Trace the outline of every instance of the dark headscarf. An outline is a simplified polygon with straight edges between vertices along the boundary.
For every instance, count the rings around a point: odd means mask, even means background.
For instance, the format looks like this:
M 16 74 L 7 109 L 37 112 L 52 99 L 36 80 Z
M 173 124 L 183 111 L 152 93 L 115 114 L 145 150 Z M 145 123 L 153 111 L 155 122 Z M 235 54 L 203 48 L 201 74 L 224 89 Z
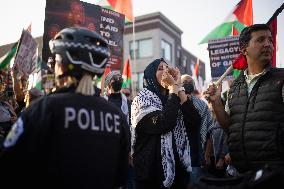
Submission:
M 163 59 L 156 59 L 148 65 L 144 71 L 144 74 L 143 87 L 146 88 L 157 95 L 160 99 L 161 100 L 163 105 L 166 103 L 167 97 L 167 96 L 162 94 L 163 87 L 159 84 L 156 77 L 156 73 L 159 65 Z

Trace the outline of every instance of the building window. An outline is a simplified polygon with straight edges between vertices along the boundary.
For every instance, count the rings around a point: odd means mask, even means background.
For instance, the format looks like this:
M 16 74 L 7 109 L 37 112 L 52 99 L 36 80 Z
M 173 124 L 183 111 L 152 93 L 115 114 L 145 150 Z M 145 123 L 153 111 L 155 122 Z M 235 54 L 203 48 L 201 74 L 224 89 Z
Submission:
M 133 74 L 133 86 L 136 91 L 140 91 L 143 87 L 143 82 L 144 74 L 142 71 L 141 73 L 137 73 Z
M 180 50 L 177 50 L 177 58 L 180 58 Z
M 186 67 L 187 63 L 187 57 L 184 56 L 183 59 L 183 67 Z
M 135 41 L 135 43 L 132 42 L 134 41 L 130 41 L 130 53 L 131 59 L 134 59 L 134 51 L 135 51 L 137 59 L 142 58 L 152 57 L 153 55 L 153 43 L 151 38 L 149 39 L 144 39 Z
M 139 73 L 138 76 L 138 88 L 140 91 L 143 87 L 143 83 L 144 73 L 142 72 L 143 73 Z
M 165 60 L 170 61 L 172 61 L 172 56 L 171 51 L 172 53 L 172 48 L 171 44 L 167 42 L 164 40 L 162 40 L 161 43 L 162 56 Z

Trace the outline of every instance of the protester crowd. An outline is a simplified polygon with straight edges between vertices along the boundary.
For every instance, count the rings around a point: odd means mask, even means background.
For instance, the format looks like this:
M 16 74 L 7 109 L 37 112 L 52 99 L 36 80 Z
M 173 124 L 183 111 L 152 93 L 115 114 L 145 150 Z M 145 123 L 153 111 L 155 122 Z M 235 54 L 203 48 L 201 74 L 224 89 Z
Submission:
M 102 76 L 109 54 L 107 42 L 95 32 L 81 28 L 67 28 L 60 31 L 50 42 L 50 49 L 54 56 L 48 62 L 48 72 L 55 75 L 55 88 L 47 92 L 30 86 L 25 75 L 19 77 L 17 67 L 12 67 L 11 76 L 12 88 L 6 83 L 7 75 L 1 72 L 0 93 L 0 174 L 1 184 L 33 188 L 119 188 L 137 189 L 160 188 L 184 189 L 189 188 L 277 188 L 283 184 L 284 170 L 284 70 L 270 66 L 273 50 L 271 31 L 266 24 L 256 24 L 243 29 L 239 39 L 240 51 L 247 63 L 246 69 L 235 79 L 223 99 L 222 85 L 216 86 L 213 82 L 203 94 L 197 95 L 193 78 L 186 72 L 183 76 L 178 69 L 170 66 L 163 58 L 154 59 L 144 70 L 143 88 L 134 96 L 130 88 L 122 88 L 123 80 L 120 71 L 112 71 L 104 77 L 104 84 L 101 89 L 97 88 L 93 81 Z M 71 42 L 76 45 L 67 45 Z

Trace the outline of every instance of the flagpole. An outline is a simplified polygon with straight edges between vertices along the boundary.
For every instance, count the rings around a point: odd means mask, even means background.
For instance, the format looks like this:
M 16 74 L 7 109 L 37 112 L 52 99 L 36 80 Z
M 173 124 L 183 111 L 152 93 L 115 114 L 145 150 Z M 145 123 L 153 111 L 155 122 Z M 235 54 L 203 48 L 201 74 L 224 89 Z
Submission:
M 216 85 L 219 85 L 228 74 L 232 72 L 233 68 L 233 65 L 229 66 L 223 75 L 217 80 Z
M 267 23 L 268 26 L 280 13 L 281 13 L 284 8 L 284 2 L 274 13 Z
M 274 13 L 271 18 L 270 18 L 266 24 L 268 25 L 281 13 L 284 8 L 284 2 Z M 219 85 L 223 80 L 233 69 L 233 65 L 229 66 L 231 67 L 228 67 L 224 74 L 220 77 L 216 83 L 216 85 Z
M 202 92 L 201 86 L 200 85 L 198 75 L 199 77 L 199 58 L 197 57 L 196 63 L 194 67 L 195 77 L 195 81 L 196 79 L 197 86 L 196 86 L 198 91 L 201 92 Z
M 133 64 L 132 65 L 131 68 L 132 66 L 133 70 L 131 70 L 131 75 L 132 79 L 131 80 L 131 84 L 132 96 L 136 96 L 136 83 L 134 81 L 134 76 L 137 70 L 136 69 L 136 50 L 135 45 L 136 45 L 135 41 L 136 43 L 135 39 L 136 41 L 135 36 L 135 16 L 133 19 L 133 23 L 132 25 L 133 29 L 133 33 L 132 38 L 133 36 L 133 41 L 132 43 L 134 48 L 133 55 L 133 61 L 131 61 L 129 62 Z M 136 79 L 138 80 L 138 76 Z M 131 60 L 131 56 L 130 59 Z

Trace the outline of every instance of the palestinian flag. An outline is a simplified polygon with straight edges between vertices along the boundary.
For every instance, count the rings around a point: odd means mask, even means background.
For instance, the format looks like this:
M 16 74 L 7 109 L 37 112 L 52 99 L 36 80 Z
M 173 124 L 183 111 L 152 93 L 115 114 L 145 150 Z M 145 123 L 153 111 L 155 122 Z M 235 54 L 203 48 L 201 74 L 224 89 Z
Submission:
M 240 32 L 247 26 L 249 26 L 253 24 L 253 17 L 252 0 L 241 0 L 234 8 L 232 12 L 228 15 L 224 22 L 211 31 L 200 43 L 200 44 L 207 43 L 209 39 L 213 39 L 222 38 L 233 35 L 239 35 Z
M 284 4 L 282 4 L 282 5 L 274 14 L 270 19 L 267 24 L 269 24 L 269 28 L 270 27 L 273 39 L 273 44 L 274 50 L 272 60 L 272 66 L 275 67 L 276 67 L 276 54 L 278 49 L 277 48 L 277 17 L 280 12 L 281 12 L 284 7 Z M 247 63 L 245 57 L 241 54 L 234 60 L 233 65 L 233 69 L 234 67 L 233 73 L 234 77 L 238 76 L 240 72 L 240 70 L 244 69 L 247 65 Z
M 7 52 L 4 56 L 0 58 L 0 71 L 4 69 L 9 65 L 11 61 L 15 56 L 17 51 L 17 46 L 18 48 L 19 41 L 15 43 L 12 47 L 9 52 Z M 31 29 L 32 25 L 30 24 L 27 28 L 26 30 L 31 33 Z
M 18 42 L 16 43 L 12 46 L 12 47 L 9 52 L 7 52 L 4 56 L 0 58 L 0 70 L 2 70 L 6 68 L 10 63 L 11 61 L 14 57 L 17 51 Z
M 277 17 L 275 17 L 270 23 L 269 25 L 270 27 L 273 39 L 273 46 L 274 48 L 272 60 L 272 66 L 275 67 L 276 67 L 276 54 L 278 49 L 277 46 Z
M 113 10 L 117 12 L 125 15 L 126 21 L 127 22 L 132 22 L 134 21 L 132 7 L 132 0 L 100 0 L 97 4 L 105 8 Z
M 130 62 L 129 58 L 128 58 L 124 65 L 122 76 L 123 80 L 122 88 L 130 88 L 131 86 L 131 73 Z
M 195 76 L 198 78 L 199 74 L 199 60 L 197 57 L 197 61 L 194 67 Z
M 104 94 L 105 86 L 106 88 L 105 83 L 105 79 L 107 75 L 107 74 L 111 72 L 110 65 L 106 65 L 104 72 L 104 74 L 99 78 L 98 79 L 98 85 L 97 85 L 101 90 L 101 95 L 102 95 Z M 98 86 L 99 84 L 100 86 L 100 87 Z

